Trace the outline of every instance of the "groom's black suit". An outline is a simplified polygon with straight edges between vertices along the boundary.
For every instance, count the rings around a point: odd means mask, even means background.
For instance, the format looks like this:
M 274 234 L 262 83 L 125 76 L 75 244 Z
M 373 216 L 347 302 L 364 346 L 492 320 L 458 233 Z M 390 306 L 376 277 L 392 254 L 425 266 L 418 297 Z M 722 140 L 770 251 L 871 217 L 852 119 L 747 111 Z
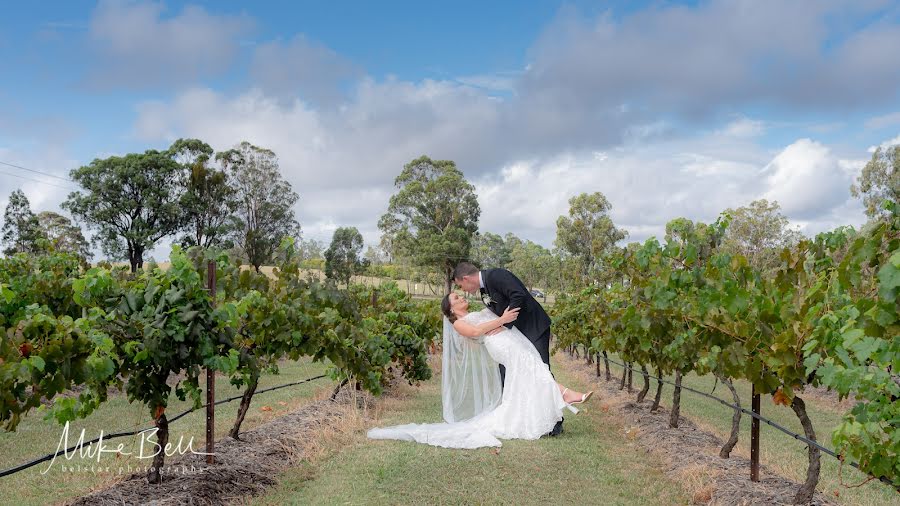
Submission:
M 520 309 L 517 319 L 511 323 L 505 325 L 509 328 L 516 327 L 531 341 L 539 353 L 544 363 L 549 366 L 549 348 L 551 320 L 542 307 L 533 297 L 522 282 L 516 276 L 506 269 L 490 269 L 481 271 L 483 283 L 482 296 L 487 295 L 492 300 L 488 306 L 498 317 L 503 314 L 507 307 Z M 501 364 L 501 383 L 505 378 L 505 369 Z

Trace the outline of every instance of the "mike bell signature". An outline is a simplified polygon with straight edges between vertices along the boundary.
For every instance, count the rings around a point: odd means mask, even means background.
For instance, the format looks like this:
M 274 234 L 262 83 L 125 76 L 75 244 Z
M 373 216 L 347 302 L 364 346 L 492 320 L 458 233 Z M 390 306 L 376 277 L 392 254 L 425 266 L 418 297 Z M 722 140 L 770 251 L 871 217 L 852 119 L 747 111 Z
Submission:
M 150 440 L 157 432 L 158 428 L 152 428 L 139 432 L 140 438 L 137 450 L 126 450 L 126 443 L 120 443 L 115 446 L 109 446 L 104 442 L 102 429 L 98 441 L 85 444 L 85 429 L 81 430 L 79 438 L 71 449 L 69 448 L 70 428 L 69 422 L 66 422 L 54 456 L 48 465 L 40 474 L 46 474 L 56 461 L 57 457 L 62 456 L 67 460 L 71 460 L 77 457 L 83 459 L 95 460 L 99 463 L 104 454 L 111 454 L 133 456 L 138 459 L 151 459 L 163 451 L 167 457 L 178 454 L 182 455 L 189 452 L 198 455 L 209 455 L 211 454 L 193 449 L 193 435 L 185 442 L 183 436 L 179 437 L 176 444 L 168 443 L 163 448 L 155 441 Z

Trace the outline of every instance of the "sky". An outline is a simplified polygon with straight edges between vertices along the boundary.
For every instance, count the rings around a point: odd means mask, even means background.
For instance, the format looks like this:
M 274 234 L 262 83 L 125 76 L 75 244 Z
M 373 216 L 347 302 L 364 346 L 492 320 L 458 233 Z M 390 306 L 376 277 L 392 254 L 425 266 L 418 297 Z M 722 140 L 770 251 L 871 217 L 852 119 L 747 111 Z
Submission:
M 179 137 L 196 137 L 223 151 L 245 140 L 276 152 L 283 175 L 301 196 L 295 210 L 305 236 L 327 243 L 338 226 L 357 226 L 370 246 L 379 243 L 378 218 L 385 212 L 402 165 L 422 155 L 452 160 L 475 186 L 481 207 L 480 230 L 514 234 L 552 248 L 557 217 L 567 213 L 569 197 L 585 192 L 602 192 L 612 204 L 611 217 L 635 241 L 663 235 L 666 222 L 679 216 L 710 223 L 723 211 L 762 198 L 777 201 L 792 224 L 808 235 L 865 221 L 862 205 L 849 189 L 875 148 L 900 142 L 900 2 L 874 0 L 631 2 L 573 1 L 395 2 L 344 1 L 190 2 L 18 2 L 5 5 L 0 27 L 0 206 L 5 207 L 10 193 L 21 187 L 35 212 L 58 209 L 75 184 L 66 180 L 69 171 L 98 158 L 167 147 Z M 170 246 L 163 241 L 151 255 L 166 258 Z

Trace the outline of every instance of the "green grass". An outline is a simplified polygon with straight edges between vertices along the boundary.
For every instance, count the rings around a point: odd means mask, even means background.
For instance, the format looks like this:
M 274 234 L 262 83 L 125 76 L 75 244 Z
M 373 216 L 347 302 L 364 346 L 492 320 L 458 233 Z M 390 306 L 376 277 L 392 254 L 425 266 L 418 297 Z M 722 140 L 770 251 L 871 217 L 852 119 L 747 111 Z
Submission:
M 652 458 L 625 441 L 612 415 L 602 413 L 597 403 L 578 414 L 566 416 L 565 433 L 559 438 L 545 438 L 535 441 L 505 441 L 497 454 L 493 449 L 453 450 L 400 441 L 370 441 L 360 434 L 328 452 L 326 456 L 283 473 L 280 484 L 271 493 L 253 500 L 252 504 L 595 504 L 621 505 L 687 504 L 686 494 L 679 485 L 667 479 Z M 438 376 L 417 389 L 411 397 L 397 403 L 400 407 L 384 415 L 377 425 L 413 422 L 440 421 L 440 380 Z M 583 387 L 557 365 L 554 370 L 560 381 Z
M 808 455 L 806 445 L 762 422 L 760 432 L 760 458 L 762 464 L 799 483 L 805 480 L 808 463 Z M 833 500 L 843 504 L 865 506 L 896 504 L 900 501 L 900 495 L 889 487 L 875 480 L 859 488 L 848 489 L 841 486 L 839 479 L 839 462 L 830 456 L 821 454 L 821 472 L 818 490 Z M 730 435 L 732 411 L 715 401 L 684 390 L 681 397 L 681 415 L 687 417 L 705 429 L 725 439 Z M 808 413 L 816 432 L 818 441 L 831 449 L 831 432 L 841 423 L 842 411 L 827 403 L 810 397 L 804 397 Z M 761 396 L 761 414 L 789 430 L 802 434 L 803 430 L 796 416 L 789 407 L 774 405 L 771 396 Z M 749 458 L 750 446 L 750 416 L 742 415 L 740 440 L 734 452 Z M 683 384 L 703 392 L 711 392 L 716 380 L 711 376 L 699 377 L 692 373 L 683 379 Z M 843 468 L 844 484 L 858 484 L 866 479 L 866 475 L 848 465 Z M 744 380 L 734 383 L 742 404 L 749 409 L 751 398 L 751 385 Z M 670 407 L 673 389 L 672 385 L 664 385 L 662 401 L 663 406 Z M 719 384 L 713 395 L 731 401 L 731 394 L 724 385 Z M 635 393 L 642 387 L 643 381 L 639 374 L 634 374 Z M 611 365 L 612 374 L 621 376 L 622 369 L 616 365 Z M 656 382 L 651 382 L 650 399 L 655 394 Z
M 0 479 L 1 504 L 46 505 L 83 495 L 126 474 L 119 472 L 119 466 L 145 467 L 150 461 L 124 456 L 117 459 L 114 454 L 104 454 L 99 464 L 111 467 L 109 472 L 82 472 L 62 471 L 62 465 L 88 467 L 97 460 L 74 458 L 68 462 L 60 456 L 46 474 L 41 474 L 48 466 L 47 462 L 13 475 Z M 45 421 L 40 413 L 33 412 L 22 421 L 15 433 L 0 432 L 0 469 L 6 469 L 56 450 L 63 428 L 54 421 Z M 85 429 L 85 440 L 94 439 L 103 430 L 104 434 L 152 426 L 148 409 L 138 404 L 129 404 L 124 394 L 113 396 L 97 411 L 84 420 L 71 423 L 69 445 L 74 445 L 82 429 Z M 319 390 L 332 384 L 326 378 L 310 383 L 262 394 L 255 397 L 242 428 L 247 429 L 302 405 Z M 170 427 L 170 442 L 174 444 L 183 435 L 185 444 L 193 436 L 195 450 L 202 451 L 205 444 L 205 408 L 175 421 Z M 264 375 L 260 381 L 260 389 L 313 377 L 324 372 L 326 366 L 306 361 L 282 363 L 280 375 Z M 238 401 L 216 406 L 216 438 L 225 437 L 236 416 Z M 220 377 L 216 386 L 216 399 L 222 399 L 242 393 Z M 126 450 L 137 450 L 140 444 L 139 436 L 115 439 L 105 442 L 107 448 L 113 449 L 121 443 L 126 444 Z M 177 400 L 174 396 L 166 412 L 172 416 L 188 408 L 190 403 Z M 263 406 L 270 406 L 273 411 L 260 411 Z

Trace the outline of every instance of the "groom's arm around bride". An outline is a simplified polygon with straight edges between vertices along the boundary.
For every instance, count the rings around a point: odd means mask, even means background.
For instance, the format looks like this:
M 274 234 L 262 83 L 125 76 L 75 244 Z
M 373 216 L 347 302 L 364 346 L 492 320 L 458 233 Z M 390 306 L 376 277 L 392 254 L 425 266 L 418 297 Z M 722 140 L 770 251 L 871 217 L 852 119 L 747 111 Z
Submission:
M 465 291 L 472 294 L 480 292 L 485 303 L 495 315 L 500 315 L 508 308 L 520 308 L 519 315 L 515 322 L 505 325 L 509 327 L 516 327 L 535 347 L 544 363 L 550 368 L 549 347 L 551 331 L 551 320 L 543 308 L 534 298 L 519 278 L 506 269 L 489 269 L 480 271 L 470 263 L 459 263 L 454 272 L 454 281 Z M 548 435 L 555 436 L 562 433 L 562 420 L 560 420 Z M 500 365 L 501 385 L 505 384 L 505 368 Z
M 515 322 L 505 325 L 509 328 L 516 327 L 531 341 L 541 356 L 543 362 L 549 365 L 549 344 L 551 320 L 538 301 L 533 297 L 520 279 L 506 269 L 490 269 L 479 271 L 474 265 L 467 263 L 460 263 L 454 271 L 454 279 L 463 290 L 474 294 L 480 290 L 486 304 L 495 314 L 500 315 L 508 308 L 520 308 L 519 316 Z

